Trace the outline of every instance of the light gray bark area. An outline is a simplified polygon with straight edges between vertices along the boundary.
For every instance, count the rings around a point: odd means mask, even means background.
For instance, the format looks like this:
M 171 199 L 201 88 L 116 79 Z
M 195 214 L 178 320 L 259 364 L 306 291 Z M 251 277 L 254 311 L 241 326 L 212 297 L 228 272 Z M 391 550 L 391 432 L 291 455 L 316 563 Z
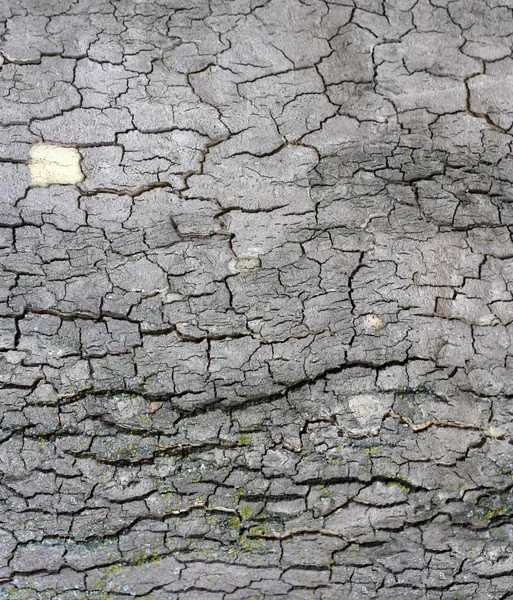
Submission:
M 2 0 L 0 12 L 0 600 L 502 600 L 513 597 L 513 149 L 513 19 L 511 2 L 398 0 Z M 85 180 L 77 185 L 32 186 L 28 164 L 30 147 L 41 142 L 78 148 Z

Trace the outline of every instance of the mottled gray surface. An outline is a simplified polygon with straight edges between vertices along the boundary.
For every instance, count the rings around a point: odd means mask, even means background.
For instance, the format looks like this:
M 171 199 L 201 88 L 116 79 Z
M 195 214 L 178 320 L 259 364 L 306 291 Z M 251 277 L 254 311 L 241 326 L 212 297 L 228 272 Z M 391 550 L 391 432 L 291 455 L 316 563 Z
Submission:
M 475 0 L 0 0 L 0 378 L 1 385 L 0 600 L 311 600 L 500 600 L 513 597 L 513 370 L 513 54 L 513 2 Z M 32 187 L 27 163 L 31 146 L 40 141 L 77 147 L 85 180 L 77 186 Z

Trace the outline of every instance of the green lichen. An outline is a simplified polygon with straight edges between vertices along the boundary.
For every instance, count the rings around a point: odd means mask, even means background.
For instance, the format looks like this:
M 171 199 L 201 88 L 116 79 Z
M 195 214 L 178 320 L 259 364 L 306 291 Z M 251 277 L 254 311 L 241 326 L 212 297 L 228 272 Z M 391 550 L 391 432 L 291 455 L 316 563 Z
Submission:
M 239 445 L 244 446 L 250 445 L 251 441 L 251 439 L 250 435 L 246 434 L 243 434 L 240 436 Z
M 254 514 L 252 508 L 247 504 L 242 504 L 239 509 L 239 513 L 242 519 L 244 520 L 248 520 Z
M 228 525 L 232 528 L 234 528 L 239 529 L 241 526 L 241 521 L 238 517 L 234 516 L 228 519 Z

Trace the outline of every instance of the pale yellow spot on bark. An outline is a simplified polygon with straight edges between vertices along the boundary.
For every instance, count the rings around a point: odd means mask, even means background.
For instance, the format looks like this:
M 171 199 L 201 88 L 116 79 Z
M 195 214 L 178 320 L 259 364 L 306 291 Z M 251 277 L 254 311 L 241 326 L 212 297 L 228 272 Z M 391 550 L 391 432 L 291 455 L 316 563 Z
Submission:
M 33 185 L 40 187 L 46 187 L 53 184 L 77 184 L 84 180 L 80 165 L 80 154 L 76 148 L 65 147 L 51 144 L 41 143 L 33 146 L 30 151 L 30 158 L 29 167 Z
M 385 325 L 384 321 L 379 315 L 375 314 L 369 314 L 365 316 L 365 325 L 366 329 L 373 332 L 381 330 Z

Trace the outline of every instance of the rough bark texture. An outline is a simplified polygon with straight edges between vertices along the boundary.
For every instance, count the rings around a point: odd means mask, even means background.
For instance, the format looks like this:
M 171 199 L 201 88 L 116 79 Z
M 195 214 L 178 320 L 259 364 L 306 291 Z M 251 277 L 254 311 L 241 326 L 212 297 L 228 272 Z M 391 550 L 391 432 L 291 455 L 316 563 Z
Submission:
M 499 600 L 513 597 L 512 516 L 513 315 L 512 0 L 387 0 L 1 0 L 0 139 L 0 370 L 1 393 L 0 590 L 1 600 L 181 600 L 318 599 Z M 40 141 L 78 149 L 83 180 L 75 185 L 32 186 L 29 165 L 30 148 Z

